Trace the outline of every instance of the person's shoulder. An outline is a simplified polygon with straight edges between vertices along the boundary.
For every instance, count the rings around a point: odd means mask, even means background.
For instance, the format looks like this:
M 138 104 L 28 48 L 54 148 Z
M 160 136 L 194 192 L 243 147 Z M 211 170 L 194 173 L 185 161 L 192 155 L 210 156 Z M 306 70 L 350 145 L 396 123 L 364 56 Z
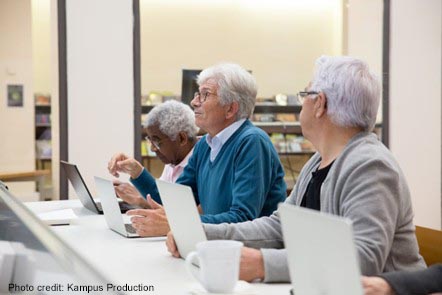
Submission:
M 379 171 L 385 171 L 382 175 L 390 177 L 395 174 L 395 179 L 402 179 L 403 177 L 401 169 L 398 163 L 395 159 L 393 155 L 383 143 L 379 140 L 375 134 L 365 133 L 367 134 L 360 134 L 351 140 L 339 157 L 338 157 L 333 165 L 339 167 L 340 174 L 358 175 L 357 171 L 363 172 L 366 177 L 376 175 L 379 177 Z
M 268 135 L 260 128 L 255 126 L 251 121 L 248 120 L 244 122 L 244 126 L 243 127 L 240 131 L 238 135 L 239 139 L 252 139 L 259 140 L 270 141 L 270 139 Z
M 371 133 L 362 133 L 355 136 L 346 147 L 342 153 L 342 157 L 350 158 L 358 162 L 375 161 L 388 162 L 396 166 L 397 164 L 391 151 L 379 140 L 375 134 Z

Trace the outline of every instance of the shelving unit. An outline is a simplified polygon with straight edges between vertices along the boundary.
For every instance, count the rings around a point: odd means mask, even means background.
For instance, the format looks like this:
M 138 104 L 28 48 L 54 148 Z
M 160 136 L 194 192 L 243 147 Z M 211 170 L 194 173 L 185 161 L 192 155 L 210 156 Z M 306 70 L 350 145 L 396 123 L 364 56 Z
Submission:
M 276 148 L 280 156 L 281 161 L 285 168 L 286 172 L 286 181 L 291 188 L 296 180 L 298 174 L 301 168 L 314 152 L 312 149 L 304 150 L 298 145 L 295 151 L 290 149 L 290 144 L 287 140 L 292 140 L 294 136 L 302 136 L 301 126 L 300 126 L 299 122 L 261 122 L 255 121 L 254 124 L 265 131 L 273 140 Z M 255 107 L 254 114 L 298 114 L 301 110 L 301 106 L 297 105 L 284 106 L 269 104 L 257 104 Z M 158 159 L 154 156 L 150 155 L 146 155 L 146 150 L 149 148 L 145 146 L 141 149 L 145 151 L 143 155 L 142 153 L 143 164 L 148 169 L 154 173 L 158 173 L 155 168 L 159 167 L 157 161 Z M 147 114 L 154 106 L 150 105 L 142 105 L 142 114 Z M 282 134 L 282 139 L 283 143 L 278 144 L 273 135 L 275 134 Z M 142 144 L 147 144 L 144 140 L 145 134 L 142 134 Z M 285 146 L 285 148 L 280 150 L 279 144 Z
M 51 131 L 51 104 L 35 104 L 35 129 L 36 151 L 36 170 L 42 170 L 51 169 L 51 158 L 52 154 L 51 139 L 52 136 Z
M 293 188 L 300 171 L 305 164 L 315 152 L 315 151 L 309 142 L 303 139 L 302 134 L 302 130 L 299 121 L 275 121 L 269 122 L 253 121 L 253 124 L 266 132 L 271 138 L 280 157 L 281 162 L 286 172 L 286 181 L 288 189 Z M 254 114 L 294 114 L 297 119 L 302 107 L 298 105 L 283 106 L 270 104 L 256 104 Z M 143 155 L 143 164 L 149 169 L 153 168 L 152 162 L 158 160 L 155 156 L 149 155 Z M 155 106 L 142 106 L 142 114 L 146 114 Z M 375 131 L 380 137 L 382 130 L 382 124 L 376 124 Z M 289 140 L 298 140 L 293 145 L 296 148 L 291 148 L 292 144 Z M 275 140 L 275 135 L 280 137 Z M 282 150 L 280 145 L 284 147 Z M 144 140 L 144 134 L 142 140 Z
M 51 117 L 50 95 L 39 95 L 35 94 L 35 148 L 36 152 L 35 165 L 35 173 L 39 174 L 44 173 L 45 175 L 44 179 L 40 179 L 38 183 L 37 190 L 40 194 L 40 200 L 51 200 L 53 195 L 52 180 L 51 174 L 52 166 L 52 140 Z
M 302 134 L 302 132 L 301 127 L 299 122 L 261 122 L 253 121 L 254 125 L 262 129 L 268 133 L 270 134 L 272 133 L 293 134 Z

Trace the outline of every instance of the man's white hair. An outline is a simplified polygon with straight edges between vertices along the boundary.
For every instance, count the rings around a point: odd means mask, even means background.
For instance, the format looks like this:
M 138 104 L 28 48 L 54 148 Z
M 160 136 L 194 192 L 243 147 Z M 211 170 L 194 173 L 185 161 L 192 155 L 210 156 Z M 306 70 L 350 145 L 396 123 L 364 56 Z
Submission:
M 212 78 L 218 85 L 218 91 L 217 95 L 219 96 L 221 105 L 229 104 L 236 101 L 239 105 L 239 108 L 236 119 L 238 120 L 251 117 L 255 105 L 257 93 L 257 87 L 255 79 L 252 75 L 239 65 L 230 63 L 223 63 L 208 68 L 202 71 L 198 76 L 197 81 L 198 85 L 201 85 Z
M 365 131 L 370 131 L 374 129 L 380 98 L 380 90 L 381 88 L 379 80 L 364 61 L 355 58 L 342 56 L 338 57 L 322 56 L 316 60 L 316 69 L 312 83 L 311 90 L 325 93 L 327 100 L 327 113 L 334 124 L 344 127 L 357 127 L 361 128 Z
M 168 136 L 171 140 L 175 140 L 180 132 L 186 132 L 189 138 L 196 139 L 198 128 L 195 124 L 195 118 L 192 109 L 187 105 L 174 100 L 169 100 L 153 108 L 148 114 L 144 123 L 144 127 L 148 127 L 157 125 L 162 133 Z

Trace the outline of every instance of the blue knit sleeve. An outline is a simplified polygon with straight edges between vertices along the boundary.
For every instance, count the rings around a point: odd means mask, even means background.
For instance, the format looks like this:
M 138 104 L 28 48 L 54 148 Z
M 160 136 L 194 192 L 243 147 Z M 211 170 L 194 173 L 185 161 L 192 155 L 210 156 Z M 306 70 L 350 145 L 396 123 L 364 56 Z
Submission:
M 160 204 L 162 204 L 160 196 L 156 185 L 155 179 L 144 167 L 142 172 L 138 178 L 134 179 L 131 178 L 130 181 L 137 189 L 144 198 L 146 198 L 147 194 L 150 194 L 152 198 L 156 202 Z
M 233 162 L 234 168 L 233 180 L 231 186 L 226 183 L 225 190 L 232 190 L 232 202 L 229 211 L 223 213 L 211 215 L 202 215 L 201 220 L 205 223 L 236 223 L 254 219 L 260 216 L 265 207 L 271 207 L 271 212 L 277 208 L 277 204 L 285 199 L 285 183 L 283 179 L 284 174 L 280 164 L 279 159 L 269 138 L 259 134 L 252 134 L 243 138 L 241 142 L 234 152 Z

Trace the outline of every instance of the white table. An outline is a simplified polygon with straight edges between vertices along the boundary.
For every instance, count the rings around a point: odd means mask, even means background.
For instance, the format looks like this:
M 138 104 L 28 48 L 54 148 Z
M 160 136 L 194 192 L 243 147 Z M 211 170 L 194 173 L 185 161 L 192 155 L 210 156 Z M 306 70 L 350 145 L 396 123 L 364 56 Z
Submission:
M 165 238 L 144 238 L 128 239 L 112 231 L 107 227 L 104 217 L 96 214 L 84 208 L 78 200 L 69 200 L 67 201 L 33 202 L 25 203 L 33 212 L 38 213 L 71 208 L 78 217 L 67 226 L 54 226 L 52 230 L 108 279 L 115 284 L 122 285 L 126 284 L 133 285 L 142 284 L 146 286 L 153 285 L 155 291 L 148 294 L 188 294 L 197 281 L 186 272 L 184 260 L 173 258 L 167 251 L 165 244 Z M 290 284 L 271 284 L 253 283 L 248 294 L 289 294 Z M 132 294 L 142 294 L 140 291 Z

